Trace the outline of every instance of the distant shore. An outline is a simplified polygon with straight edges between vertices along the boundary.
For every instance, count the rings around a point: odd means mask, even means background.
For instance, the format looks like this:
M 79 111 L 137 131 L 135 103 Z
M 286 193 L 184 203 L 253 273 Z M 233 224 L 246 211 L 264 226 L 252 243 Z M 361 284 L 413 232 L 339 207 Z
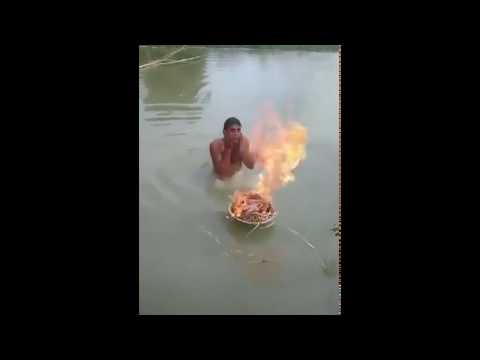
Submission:
M 256 50 L 273 50 L 296 51 L 330 52 L 337 52 L 339 49 L 339 45 L 191 45 L 187 45 L 185 50 L 174 56 L 171 60 L 177 60 L 182 57 L 190 57 L 200 55 L 205 49 L 212 48 L 242 48 Z M 147 63 L 160 58 L 164 56 L 176 48 L 180 48 L 182 45 L 141 45 L 139 48 L 139 61 L 140 65 Z

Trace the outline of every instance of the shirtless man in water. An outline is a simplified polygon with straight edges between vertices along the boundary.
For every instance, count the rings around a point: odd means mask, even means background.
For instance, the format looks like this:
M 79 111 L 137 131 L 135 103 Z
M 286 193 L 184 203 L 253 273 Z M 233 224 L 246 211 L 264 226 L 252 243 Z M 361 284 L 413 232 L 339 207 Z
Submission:
M 250 146 L 249 141 L 241 132 L 241 124 L 239 120 L 233 117 L 225 120 L 223 133 L 224 137 L 213 141 L 210 144 L 210 152 L 215 173 L 218 178 L 222 180 L 230 178 L 241 169 L 243 163 L 248 169 L 253 169 L 255 164 L 255 155 L 250 152 Z

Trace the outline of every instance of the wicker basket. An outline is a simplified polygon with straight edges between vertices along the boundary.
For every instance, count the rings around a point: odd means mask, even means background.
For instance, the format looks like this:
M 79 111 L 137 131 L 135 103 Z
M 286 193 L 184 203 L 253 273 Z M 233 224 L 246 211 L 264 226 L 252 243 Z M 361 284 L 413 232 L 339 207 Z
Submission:
M 244 220 L 239 218 L 234 215 L 232 210 L 231 208 L 232 204 L 231 203 L 228 207 L 228 212 L 231 218 L 232 218 L 239 222 L 251 225 L 267 225 L 273 222 L 273 220 L 277 217 L 278 213 L 278 211 L 274 210 L 272 215 L 270 218 L 265 221 L 259 223 L 257 222 L 253 222 Z

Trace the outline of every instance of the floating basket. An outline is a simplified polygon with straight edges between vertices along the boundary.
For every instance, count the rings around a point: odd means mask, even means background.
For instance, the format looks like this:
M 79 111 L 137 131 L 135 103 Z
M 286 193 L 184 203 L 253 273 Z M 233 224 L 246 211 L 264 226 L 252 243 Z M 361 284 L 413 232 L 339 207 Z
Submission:
M 231 218 L 239 222 L 251 225 L 266 225 L 271 224 L 276 217 L 277 217 L 278 213 L 275 209 L 271 214 L 270 218 L 262 222 L 257 222 L 247 221 L 239 218 L 235 216 L 231 208 L 232 204 L 231 203 L 228 207 L 228 212 Z

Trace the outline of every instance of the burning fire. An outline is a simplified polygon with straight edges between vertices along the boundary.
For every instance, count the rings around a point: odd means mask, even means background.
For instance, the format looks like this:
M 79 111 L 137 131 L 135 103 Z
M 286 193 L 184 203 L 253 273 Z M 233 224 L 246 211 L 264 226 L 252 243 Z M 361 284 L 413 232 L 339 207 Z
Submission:
M 294 121 L 283 122 L 279 114 L 270 107 L 265 109 L 264 116 L 255 124 L 250 138 L 251 142 L 251 149 L 257 156 L 257 162 L 263 171 L 257 184 L 254 190 L 249 193 L 235 192 L 233 199 L 232 211 L 236 216 L 247 213 L 257 213 L 262 218 L 262 212 L 269 208 L 266 204 L 271 205 L 273 193 L 280 188 L 295 180 L 294 171 L 297 166 L 306 158 L 307 129 L 299 123 Z M 264 203 L 256 211 L 247 194 L 253 194 L 257 193 Z M 249 212 L 248 209 L 254 209 Z
M 256 191 L 271 201 L 272 193 L 295 179 L 294 172 L 295 168 L 306 158 L 306 152 L 307 132 L 306 128 L 296 121 L 283 122 L 280 115 L 268 107 L 265 111 L 265 116 L 254 127 L 251 138 L 251 142 L 252 150 L 257 153 L 259 163 L 263 170 L 263 174 L 260 175 L 260 180 L 256 187 Z

